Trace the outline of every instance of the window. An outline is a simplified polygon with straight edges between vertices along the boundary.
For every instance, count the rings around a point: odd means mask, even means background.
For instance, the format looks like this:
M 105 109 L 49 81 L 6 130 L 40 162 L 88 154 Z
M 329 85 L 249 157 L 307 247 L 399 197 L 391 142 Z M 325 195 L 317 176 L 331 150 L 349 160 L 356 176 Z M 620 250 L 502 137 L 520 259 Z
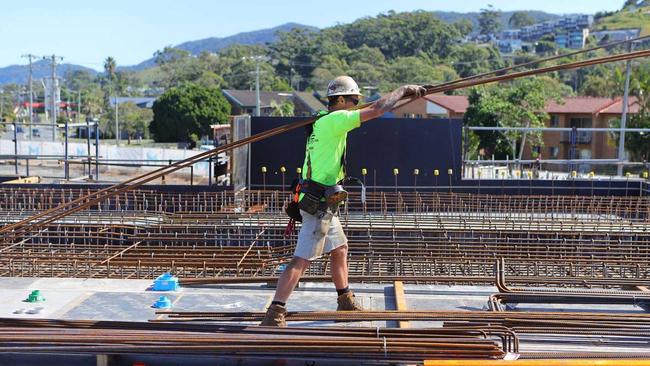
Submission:
M 570 121 L 570 127 L 583 128 L 588 128 L 592 127 L 592 119 L 590 118 L 571 118 Z
M 533 155 L 538 156 L 541 154 L 541 147 L 539 146 L 533 146 L 531 150 L 532 150 Z
M 549 147 L 549 152 L 550 158 L 554 159 L 558 158 L 559 152 L 559 148 L 557 147 Z
M 550 127 L 559 127 L 559 116 L 555 115 L 553 115 L 551 116 Z

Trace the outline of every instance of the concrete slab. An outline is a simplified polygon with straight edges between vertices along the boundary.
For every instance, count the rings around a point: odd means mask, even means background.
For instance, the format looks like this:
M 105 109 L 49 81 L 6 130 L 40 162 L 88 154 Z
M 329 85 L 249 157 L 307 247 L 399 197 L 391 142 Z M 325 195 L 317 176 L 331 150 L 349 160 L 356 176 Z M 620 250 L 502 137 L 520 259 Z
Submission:
M 183 293 L 175 304 L 173 310 L 180 311 L 201 311 L 210 312 L 233 311 L 260 311 L 264 309 L 269 300 L 269 294 L 256 294 L 249 291 L 238 291 L 227 294 L 193 294 Z
M 37 278 L 32 278 L 24 277 L 26 278 L 18 277 L 0 277 L 0 289 L 21 289 L 26 288 L 30 286 L 39 279 Z
M 121 321 L 144 321 L 156 318 L 155 312 L 158 310 L 151 307 L 154 302 L 159 298 L 160 293 L 134 293 L 112 292 L 97 292 L 91 296 L 74 308 L 62 315 L 61 318 L 66 319 L 112 320 Z M 173 303 L 179 295 L 171 293 L 166 294 Z
M 55 317 L 56 313 L 70 303 L 75 301 L 77 298 L 86 296 L 84 291 L 67 291 L 63 292 L 57 291 L 51 291 L 46 288 L 39 288 L 28 286 L 26 288 L 18 289 L 12 289 L 0 288 L 0 298 L 4 299 L 0 304 L 0 317 L 33 318 L 48 318 Z M 30 303 L 24 301 L 32 291 L 37 289 L 41 291 L 41 295 L 46 299 L 42 302 Z M 23 309 L 21 313 L 16 313 L 19 309 Z M 28 312 L 35 312 L 29 315 Z
M 146 290 L 154 283 L 150 280 L 135 280 L 113 279 L 89 279 L 67 278 L 40 278 L 32 285 L 55 290 L 78 290 L 95 291 L 99 292 L 103 291 L 114 292 L 141 292 Z

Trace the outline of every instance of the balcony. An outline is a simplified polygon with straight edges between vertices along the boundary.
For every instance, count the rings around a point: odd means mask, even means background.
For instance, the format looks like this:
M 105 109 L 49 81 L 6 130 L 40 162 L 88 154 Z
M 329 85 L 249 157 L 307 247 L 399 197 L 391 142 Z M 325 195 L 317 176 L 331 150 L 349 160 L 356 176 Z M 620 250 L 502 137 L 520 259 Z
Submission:
M 578 131 L 576 134 L 576 139 L 575 143 L 578 144 L 590 144 L 592 140 L 592 132 L 590 131 Z M 572 132 L 570 131 L 563 131 L 561 135 L 561 137 L 560 141 L 563 143 L 571 143 L 571 136 Z

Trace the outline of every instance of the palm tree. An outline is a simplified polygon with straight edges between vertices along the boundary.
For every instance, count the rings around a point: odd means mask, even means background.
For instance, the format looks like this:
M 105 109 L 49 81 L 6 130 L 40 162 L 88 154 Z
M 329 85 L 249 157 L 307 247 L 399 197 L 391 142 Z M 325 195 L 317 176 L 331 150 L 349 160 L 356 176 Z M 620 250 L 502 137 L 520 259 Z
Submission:
M 116 62 L 114 58 L 110 56 L 109 55 L 104 62 L 104 69 L 106 76 L 111 84 L 115 77 L 116 67 Z

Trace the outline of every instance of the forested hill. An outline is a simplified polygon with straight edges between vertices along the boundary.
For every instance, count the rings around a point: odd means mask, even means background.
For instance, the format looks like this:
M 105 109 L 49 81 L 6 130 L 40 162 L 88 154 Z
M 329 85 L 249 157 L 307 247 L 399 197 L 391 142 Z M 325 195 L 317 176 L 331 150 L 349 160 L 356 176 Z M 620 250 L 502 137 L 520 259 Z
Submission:
M 272 28 L 240 33 L 231 36 L 223 37 L 212 37 L 199 40 L 185 42 L 175 46 L 175 48 L 187 51 L 194 55 L 198 55 L 202 52 L 211 52 L 215 53 L 222 49 L 235 44 L 244 45 L 262 45 L 274 42 L 277 38 L 277 32 L 289 31 L 293 29 L 318 30 L 318 28 L 296 23 L 287 23 Z M 120 69 L 131 71 L 139 71 L 151 67 L 155 65 L 155 58 L 151 58 L 136 65 L 119 68 Z
M 278 32 L 285 32 L 295 28 L 310 31 L 318 31 L 316 27 L 294 23 L 288 23 L 272 28 L 240 33 L 226 37 L 214 37 L 198 40 L 185 42 L 173 47 L 185 51 L 192 55 L 199 55 L 202 51 L 217 52 L 233 45 L 264 45 L 276 42 Z M 462 20 L 468 20 L 472 23 L 473 33 L 478 32 L 478 20 L 480 13 L 476 12 L 468 13 L 446 12 L 436 11 L 424 13 L 432 14 L 443 22 L 449 24 L 456 23 Z M 0 84 L 13 83 L 25 83 L 28 76 L 28 65 L 13 65 L 0 69 Z M 118 64 L 118 70 L 136 72 L 155 67 L 155 58 L 153 57 L 136 65 L 128 66 Z M 538 11 L 526 11 L 529 16 L 536 21 L 543 21 L 557 18 L 559 15 L 545 13 Z M 83 70 L 93 74 L 93 70 L 77 65 L 68 64 L 64 66 L 59 74 L 63 75 L 66 71 Z M 507 28 L 513 12 L 501 12 L 499 18 L 502 28 Z M 369 17 L 363 19 L 382 19 L 381 15 Z M 43 75 L 37 73 L 36 77 L 40 79 Z
M 481 12 L 476 12 L 462 13 L 456 12 L 434 11 L 433 13 L 441 20 L 448 23 L 455 23 L 464 19 L 467 19 L 471 21 L 476 31 L 478 30 L 478 20 L 480 16 Z M 532 10 L 530 11 L 523 11 L 526 13 L 537 23 L 560 18 L 562 15 L 552 14 L 541 11 L 536 11 Z M 500 13 L 500 23 L 503 29 L 509 28 L 509 22 L 512 16 L 516 12 L 510 11 L 505 11 Z
M 24 84 L 27 82 L 29 73 L 29 67 L 26 65 L 11 65 L 6 67 L 0 68 L 0 85 L 13 83 L 18 84 Z M 41 79 L 46 77 L 50 77 L 51 73 L 51 68 L 48 60 L 40 60 L 33 63 L 33 76 L 35 80 Z M 66 63 L 58 64 L 57 71 L 58 75 L 64 75 L 70 72 L 79 71 L 87 72 L 92 75 L 96 74 L 97 72 L 90 68 L 78 65 Z

